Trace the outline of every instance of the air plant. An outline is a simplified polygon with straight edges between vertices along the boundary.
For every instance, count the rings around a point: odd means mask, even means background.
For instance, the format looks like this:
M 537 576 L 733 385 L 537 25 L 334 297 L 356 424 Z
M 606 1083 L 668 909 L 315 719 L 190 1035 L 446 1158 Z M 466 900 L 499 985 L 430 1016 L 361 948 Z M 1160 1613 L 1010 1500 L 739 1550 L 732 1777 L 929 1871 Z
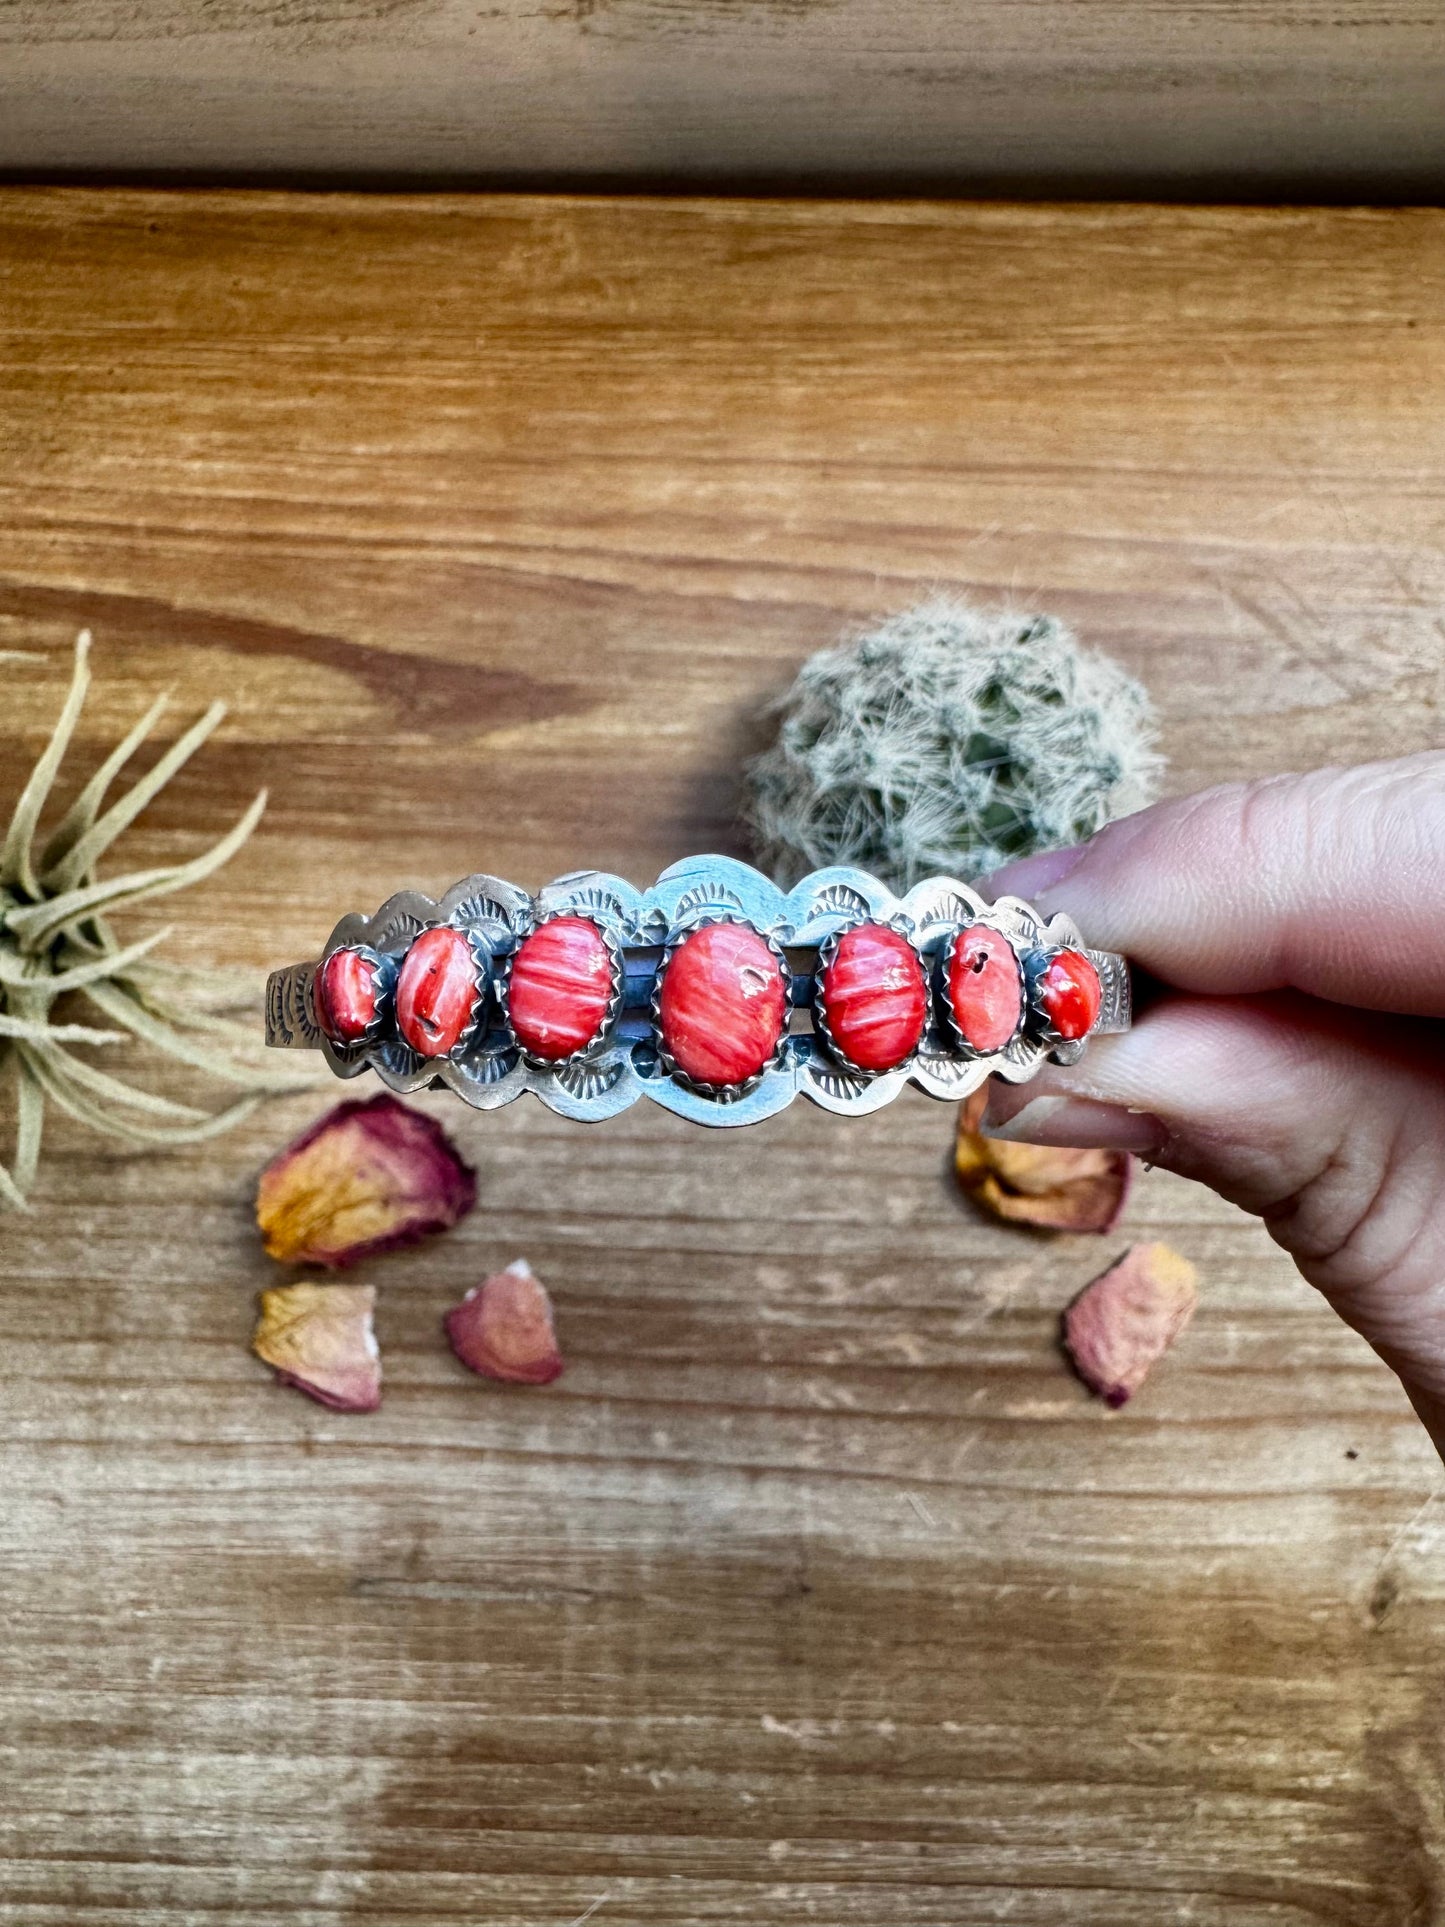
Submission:
M 132 1147 L 170 1147 L 215 1135 L 243 1119 L 268 1092 L 297 1088 L 294 1077 L 265 1072 L 244 1060 L 256 1033 L 225 1011 L 239 1002 L 236 982 L 223 974 L 166 964 L 151 954 L 170 932 L 164 928 L 122 945 L 107 916 L 185 888 L 215 873 L 247 840 L 265 807 L 265 793 L 258 795 L 232 829 L 205 853 L 191 860 L 100 879 L 95 866 L 109 848 L 217 728 L 226 710 L 218 701 L 168 748 L 145 775 L 106 807 L 110 787 L 147 738 L 168 704 L 162 694 L 96 769 L 37 851 L 40 823 L 83 707 L 89 685 L 89 632 L 77 637 L 72 681 L 54 731 L 19 796 L 0 850 L 0 1064 L 15 1090 L 16 1122 L 13 1161 L 0 1167 L 0 1209 L 22 1208 L 37 1170 L 46 1104 L 51 1103 L 92 1129 Z M 242 1092 L 213 1108 L 200 1108 L 113 1075 L 76 1053 L 75 1047 L 115 1047 L 138 1043 Z M 105 1019 L 105 1026 L 52 1020 L 56 1001 L 75 996 Z

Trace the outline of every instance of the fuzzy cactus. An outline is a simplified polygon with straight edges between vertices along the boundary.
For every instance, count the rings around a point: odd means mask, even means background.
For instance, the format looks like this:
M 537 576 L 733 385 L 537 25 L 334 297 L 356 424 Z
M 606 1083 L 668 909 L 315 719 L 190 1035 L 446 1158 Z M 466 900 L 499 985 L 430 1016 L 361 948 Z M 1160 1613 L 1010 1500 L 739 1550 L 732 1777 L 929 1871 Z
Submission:
M 745 811 L 759 861 L 787 886 L 815 867 L 856 863 L 900 890 L 933 873 L 978 877 L 1012 858 L 1077 841 L 1152 799 L 1162 770 L 1151 703 L 1143 687 L 1109 659 L 1081 648 L 1067 628 L 1054 618 L 977 610 L 957 600 L 936 600 L 903 612 L 852 640 L 809 657 L 781 701 L 778 741 L 748 768 Z

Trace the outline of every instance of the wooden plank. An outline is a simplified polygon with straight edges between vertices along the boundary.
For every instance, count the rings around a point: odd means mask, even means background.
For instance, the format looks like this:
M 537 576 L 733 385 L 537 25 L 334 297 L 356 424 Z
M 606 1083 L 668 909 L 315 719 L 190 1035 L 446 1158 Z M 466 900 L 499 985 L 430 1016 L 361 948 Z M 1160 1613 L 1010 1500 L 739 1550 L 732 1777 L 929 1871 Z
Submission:
M 171 1159 L 115 1158 L 57 1131 L 31 1217 L 8 1220 L 0 1309 L 0 1920 L 8 1927 L 190 1927 L 193 1921 L 598 1923 L 1034 1927 L 1399 1927 L 1440 1913 L 1444 1570 L 1439 1467 L 1391 1378 L 1299 1282 L 1258 1225 L 1160 1173 L 1140 1184 L 1127 1234 L 1168 1237 L 1201 1267 L 1200 1319 L 1133 1407 L 1106 1416 L 1066 1374 L 1054 1345 L 1059 1307 L 1116 1246 L 1034 1240 L 976 1220 L 944 1173 L 951 1115 L 919 1098 L 845 1126 L 803 1106 L 736 1136 L 639 1110 L 592 1130 L 521 1105 L 487 1118 L 435 1104 L 480 1168 L 483 1207 L 452 1237 L 372 1265 L 388 1380 L 380 1414 L 345 1420 L 272 1386 L 244 1349 L 266 1262 L 248 1222 L 253 1171 L 322 1098 L 294 1100 L 227 1140 Z M 258 837 L 225 875 L 177 905 L 176 953 L 266 965 L 308 953 L 343 908 L 489 866 L 529 883 L 591 860 L 644 879 L 687 850 L 733 847 L 734 773 L 768 694 L 842 626 L 938 587 L 1058 610 L 1147 679 L 1161 706 L 1172 786 L 1439 741 L 1445 584 L 1445 216 L 1414 213 L 221 196 L 11 191 L 0 197 L 0 646 L 31 653 L 4 666 L 3 767 L 15 781 L 54 714 L 76 625 L 94 626 L 98 680 L 80 761 L 117 735 L 156 685 L 234 706 L 221 738 L 128 838 L 136 861 L 202 846 L 266 782 L 273 802 Z M 484 1270 L 523 1251 L 554 1287 L 570 1373 L 546 1393 L 468 1381 L 439 1344 L 441 1310 Z
M 459 0 L 206 0 L 10 0 L 0 12 L 0 168 L 49 171 L 123 170 L 262 179 L 514 184 L 685 183 L 1106 191 L 1437 199 L 1445 148 L 1445 43 L 1437 0 L 1400 0 L 1388 8 L 1333 11 L 1299 0 L 1234 0 L 1162 5 L 1130 0 L 752 0 L 550 0 L 545 6 Z

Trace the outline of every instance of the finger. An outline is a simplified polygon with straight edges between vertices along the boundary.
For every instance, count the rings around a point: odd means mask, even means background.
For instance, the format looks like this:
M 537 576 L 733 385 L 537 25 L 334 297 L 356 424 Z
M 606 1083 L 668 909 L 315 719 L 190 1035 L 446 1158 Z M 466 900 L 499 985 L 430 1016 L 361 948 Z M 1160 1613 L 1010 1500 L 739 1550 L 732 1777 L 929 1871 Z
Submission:
M 1096 1040 L 1075 1068 L 1046 1067 L 1027 1087 L 992 1083 L 984 1130 L 1045 1143 L 1117 1143 L 1211 1187 L 1262 1218 L 1305 1275 L 1397 1370 L 1420 1400 L 1445 1400 L 1445 1053 L 1433 1026 L 1359 1017 L 1288 993 L 1251 999 L 1173 999 L 1158 1004 L 1132 1033 Z
M 1068 911 L 1092 944 L 1122 951 L 1170 984 L 1211 995 L 1293 987 L 1336 1002 L 1399 1012 L 1445 1015 L 1445 754 L 1433 752 L 1399 761 L 1228 786 L 1155 806 L 1108 826 L 1084 845 L 1012 864 L 987 880 L 990 893 L 1022 895 L 1047 914 Z

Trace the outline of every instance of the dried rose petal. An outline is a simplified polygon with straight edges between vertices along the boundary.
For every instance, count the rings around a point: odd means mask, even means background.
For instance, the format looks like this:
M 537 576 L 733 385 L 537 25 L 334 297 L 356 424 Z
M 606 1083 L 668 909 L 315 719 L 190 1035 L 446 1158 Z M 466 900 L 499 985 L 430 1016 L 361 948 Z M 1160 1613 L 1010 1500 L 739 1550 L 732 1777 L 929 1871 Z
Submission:
M 333 1410 L 372 1411 L 381 1403 L 381 1360 L 371 1324 L 376 1292 L 369 1286 L 300 1282 L 261 1292 L 261 1314 L 252 1342 L 253 1352 L 276 1371 L 279 1383 L 291 1385 Z
M 476 1179 L 437 1122 L 384 1093 L 369 1100 L 341 1102 L 266 1166 L 258 1185 L 256 1214 L 268 1254 L 279 1260 L 344 1268 L 376 1253 L 417 1242 L 429 1233 L 454 1226 L 476 1203 Z
M 550 1297 L 525 1259 L 518 1259 L 471 1290 L 444 1318 L 446 1333 L 454 1353 L 471 1371 L 503 1381 L 538 1385 L 547 1384 L 559 1376 L 565 1365 L 557 1348 Z
M 1133 1245 L 1116 1264 L 1087 1286 L 1067 1309 L 1064 1318 L 1064 1343 L 1083 1382 L 1115 1408 L 1122 1406 L 1141 1385 L 1152 1367 L 1189 1323 L 1197 1300 L 1195 1267 L 1164 1243 Z
M 971 1096 L 960 1113 L 955 1152 L 955 1170 L 959 1183 L 986 1209 L 1001 1219 L 1053 1230 L 1104 1233 L 1116 1226 L 1126 1200 L 1134 1164 L 1128 1153 L 1108 1150 L 1046 1147 L 1000 1141 L 982 1136 L 977 1129 L 987 1097 L 982 1089 Z

